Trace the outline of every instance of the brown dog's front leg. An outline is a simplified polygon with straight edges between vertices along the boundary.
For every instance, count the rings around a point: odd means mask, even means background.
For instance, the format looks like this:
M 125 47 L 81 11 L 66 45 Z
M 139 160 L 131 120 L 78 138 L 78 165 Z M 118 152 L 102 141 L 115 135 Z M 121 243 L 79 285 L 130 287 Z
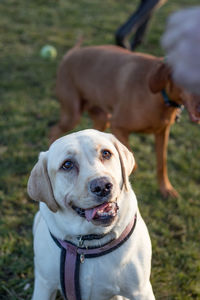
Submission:
M 166 127 L 162 132 L 155 134 L 156 149 L 157 165 L 157 173 L 160 190 L 162 194 L 165 198 L 169 196 L 176 198 L 178 197 L 178 192 L 174 189 L 169 180 L 167 170 L 167 148 L 169 135 L 170 127 Z

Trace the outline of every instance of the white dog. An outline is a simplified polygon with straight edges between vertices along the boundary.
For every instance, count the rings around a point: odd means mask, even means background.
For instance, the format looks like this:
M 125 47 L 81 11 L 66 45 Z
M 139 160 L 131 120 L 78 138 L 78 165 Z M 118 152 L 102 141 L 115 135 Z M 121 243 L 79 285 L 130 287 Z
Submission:
M 151 243 L 147 228 L 139 212 L 135 195 L 127 178 L 134 168 L 135 162 L 132 154 L 112 134 L 104 133 L 94 130 L 84 130 L 60 138 L 51 145 L 48 151 L 40 153 L 39 159 L 31 173 L 28 184 L 28 192 L 31 198 L 40 202 L 40 209 L 35 218 L 34 224 L 35 282 L 33 300 L 52 300 L 56 298 L 56 293 L 58 289 L 63 291 L 63 296 L 70 300 L 103 300 L 114 299 L 151 300 L 155 299 L 150 282 L 151 256 Z

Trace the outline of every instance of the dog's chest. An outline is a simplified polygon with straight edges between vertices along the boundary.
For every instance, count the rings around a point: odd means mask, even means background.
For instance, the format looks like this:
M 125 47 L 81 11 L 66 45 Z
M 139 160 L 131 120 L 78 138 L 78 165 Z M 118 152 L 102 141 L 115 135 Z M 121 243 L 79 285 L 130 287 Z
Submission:
M 90 259 L 86 259 L 84 263 L 80 265 L 80 286 L 82 299 L 92 300 L 91 299 L 99 300 L 97 299 L 103 299 L 104 296 L 106 300 L 110 298 L 114 295 L 119 293 L 120 289 L 118 285 L 119 277 L 119 268 L 120 264 L 119 259 L 119 255 L 116 253 L 113 255 L 112 253 L 101 257 Z M 115 251 L 119 252 L 118 250 Z

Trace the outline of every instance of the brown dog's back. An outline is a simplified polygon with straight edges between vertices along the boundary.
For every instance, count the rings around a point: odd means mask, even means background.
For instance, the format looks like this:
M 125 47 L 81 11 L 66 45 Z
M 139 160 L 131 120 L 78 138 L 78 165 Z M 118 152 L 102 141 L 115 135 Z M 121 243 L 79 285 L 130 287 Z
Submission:
M 118 122 L 124 123 L 123 126 L 131 131 L 151 131 L 152 126 L 155 124 L 155 117 L 149 115 L 155 114 L 154 104 L 158 106 L 158 97 L 151 93 L 148 82 L 150 74 L 154 66 L 160 62 L 160 59 L 150 55 L 137 53 L 133 53 L 127 50 L 114 46 L 97 46 L 93 47 L 75 48 L 69 51 L 65 56 L 58 70 L 57 85 L 57 94 L 61 103 L 62 111 L 65 111 L 65 130 L 71 130 L 77 123 L 83 110 L 88 110 L 94 122 L 98 117 L 102 119 L 102 123 L 98 122 L 95 127 L 100 130 L 104 129 L 103 123 L 105 123 L 109 113 L 116 117 Z M 148 105 L 148 115 L 145 112 Z M 151 118 L 153 117 L 154 120 L 152 125 Z M 120 113 L 120 121 L 118 116 Z M 147 122 L 143 121 L 147 118 Z
M 117 102 L 123 99 L 124 101 L 132 96 L 133 89 L 137 89 L 142 87 L 142 83 L 155 63 L 155 57 L 146 54 L 132 53 L 127 50 L 113 46 L 98 46 L 94 47 L 76 48 L 68 53 L 64 58 L 59 68 L 57 82 L 57 88 L 58 92 L 67 81 L 73 82 L 73 84 L 78 91 L 81 98 L 91 104 L 104 105 L 105 109 L 109 109 L 112 105 L 112 111 Z

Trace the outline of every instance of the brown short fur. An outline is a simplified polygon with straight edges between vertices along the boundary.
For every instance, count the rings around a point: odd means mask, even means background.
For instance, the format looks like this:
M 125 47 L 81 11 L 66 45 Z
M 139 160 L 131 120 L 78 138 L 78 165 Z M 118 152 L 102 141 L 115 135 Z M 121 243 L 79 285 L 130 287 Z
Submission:
M 61 107 L 61 116 L 59 124 L 52 128 L 50 137 L 52 142 L 64 133 L 71 130 L 77 125 L 84 110 L 88 111 L 93 123 L 94 128 L 103 131 L 110 125 L 113 134 L 127 146 L 130 132 L 151 133 L 155 135 L 156 144 L 157 166 L 157 172 L 160 189 L 164 196 L 170 195 L 175 197 L 178 195 L 168 179 L 166 162 L 167 158 L 167 146 L 170 127 L 174 122 L 177 112 L 177 108 L 166 106 L 160 91 L 165 88 L 169 98 L 179 104 L 185 104 L 191 118 L 200 117 L 200 97 L 184 92 L 185 91 L 174 84 L 169 67 L 164 63 L 162 59 L 151 55 L 140 53 L 134 53 L 116 46 L 95 46 L 93 47 L 73 48 L 65 55 L 58 70 L 56 90 Z

